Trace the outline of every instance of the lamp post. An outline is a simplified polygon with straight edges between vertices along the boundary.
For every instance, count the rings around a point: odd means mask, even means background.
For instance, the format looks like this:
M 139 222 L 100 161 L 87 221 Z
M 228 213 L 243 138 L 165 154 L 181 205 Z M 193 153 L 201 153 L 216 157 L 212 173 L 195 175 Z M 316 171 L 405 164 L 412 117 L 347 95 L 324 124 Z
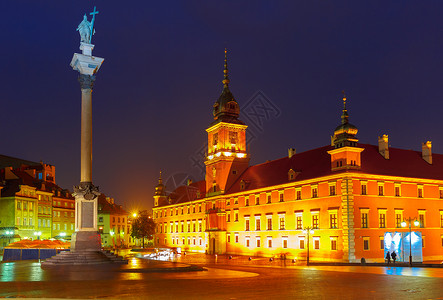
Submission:
M 42 233 L 40 232 L 42 231 L 37 231 L 39 232 L 34 232 L 34 234 L 37 238 L 37 240 L 40 240 L 40 237 Z
M 408 219 L 404 220 L 401 224 L 402 227 L 406 227 L 408 223 L 409 227 L 409 243 L 410 241 L 409 250 L 409 264 L 411 268 L 412 266 L 412 219 L 410 216 Z M 414 221 L 414 226 L 417 227 L 419 226 L 419 220 L 418 222 L 415 218 Z
M 309 238 L 310 234 L 314 234 L 314 230 L 309 226 L 308 226 L 304 228 L 303 232 L 306 236 L 307 234 L 307 265 L 309 265 Z
M 14 232 L 12 231 L 6 231 L 6 235 L 8 236 L 8 246 L 10 243 L 11 236 L 15 235 L 14 234 Z

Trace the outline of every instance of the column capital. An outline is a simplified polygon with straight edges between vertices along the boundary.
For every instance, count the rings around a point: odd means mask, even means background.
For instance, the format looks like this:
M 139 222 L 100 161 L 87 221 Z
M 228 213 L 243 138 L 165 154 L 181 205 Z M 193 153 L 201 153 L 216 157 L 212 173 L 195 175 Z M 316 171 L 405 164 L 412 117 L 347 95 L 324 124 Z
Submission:
M 98 186 L 94 186 L 91 182 L 80 182 L 80 186 L 74 186 L 74 194 L 73 192 L 74 197 L 78 197 L 78 196 L 82 197 L 87 200 L 93 200 L 97 198 L 100 194 Z
M 81 89 L 88 89 L 92 90 L 96 77 L 94 75 L 90 75 L 80 74 L 78 78 L 78 80 L 80 84 Z

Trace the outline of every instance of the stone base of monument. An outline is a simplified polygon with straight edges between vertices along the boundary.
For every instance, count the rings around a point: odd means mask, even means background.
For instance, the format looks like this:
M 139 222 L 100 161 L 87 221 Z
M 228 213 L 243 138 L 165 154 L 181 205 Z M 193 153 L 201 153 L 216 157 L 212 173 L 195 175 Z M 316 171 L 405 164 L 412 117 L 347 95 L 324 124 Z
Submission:
M 74 251 L 100 251 L 101 249 L 101 239 L 100 234 L 96 231 L 78 231 L 74 233 L 73 233 L 71 237 L 71 250 Z
M 57 255 L 50 258 L 41 263 L 42 267 L 50 266 L 65 265 L 77 266 L 82 265 L 87 265 L 110 264 L 126 264 L 129 262 L 122 257 L 114 254 L 108 251 L 87 251 L 78 250 L 74 251 L 62 251 Z

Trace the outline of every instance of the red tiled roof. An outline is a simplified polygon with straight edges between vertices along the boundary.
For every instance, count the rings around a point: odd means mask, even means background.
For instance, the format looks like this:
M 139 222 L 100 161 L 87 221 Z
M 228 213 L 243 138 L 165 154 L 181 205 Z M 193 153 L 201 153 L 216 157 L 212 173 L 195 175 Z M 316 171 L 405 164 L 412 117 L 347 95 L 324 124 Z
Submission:
M 104 194 L 100 194 L 98 198 L 99 213 L 108 213 L 112 215 L 128 215 L 128 212 L 123 209 L 121 205 L 109 203 L 106 199 L 106 197 Z
M 299 181 L 333 174 L 346 171 L 331 171 L 330 155 L 326 151 L 333 149 L 332 145 L 319 148 L 296 154 L 290 158 L 286 157 L 254 166 L 249 167 L 232 186 L 228 189 L 227 194 L 240 192 L 240 182 L 243 180 L 245 184 L 245 190 L 251 190 L 259 188 L 268 187 L 289 182 L 288 175 L 289 170 L 292 169 L 297 173 L 294 181 Z M 386 160 L 378 153 L 378 146 L 366 144 L 359 144 L 364 150 L 361 154 L 362 166 L 360 170 L 351 170 L 357 172 L 380 175 L 397 176 L 416 178 L 443 180 L 443 154 L 432 154 L 433 164 L 429 164 L 422 158 L 421 153 L 417 151 L 394 148 L 389 148 L 390 159 Z
M 173 204 L 186 202 L 204 198 L 206 193 L 206 186 L 205 179 L 201 181 L 196 182 L 189 184 L 191 185 L 186 185 L 177 187 L 169 196 L 170 199 Z M 164 205 L 166 204 L 161 204 Z

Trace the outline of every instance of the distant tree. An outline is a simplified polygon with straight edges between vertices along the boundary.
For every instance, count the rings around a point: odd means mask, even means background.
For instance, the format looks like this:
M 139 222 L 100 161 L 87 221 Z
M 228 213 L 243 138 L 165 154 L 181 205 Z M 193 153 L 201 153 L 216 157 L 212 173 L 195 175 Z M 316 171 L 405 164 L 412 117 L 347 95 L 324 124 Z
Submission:
M 142 246 L 144 249 L 144 241 L 146 237 L 149 240 L 153 239 L 153 236 L 155 232 L 155 223 L 153 219 L 151 217 L 146 210 L 144 211 L 140 211 L 137 216 L 133 221 L 132 224 L 132 228 L 131 237 L 139 239 L 142 239 Z

